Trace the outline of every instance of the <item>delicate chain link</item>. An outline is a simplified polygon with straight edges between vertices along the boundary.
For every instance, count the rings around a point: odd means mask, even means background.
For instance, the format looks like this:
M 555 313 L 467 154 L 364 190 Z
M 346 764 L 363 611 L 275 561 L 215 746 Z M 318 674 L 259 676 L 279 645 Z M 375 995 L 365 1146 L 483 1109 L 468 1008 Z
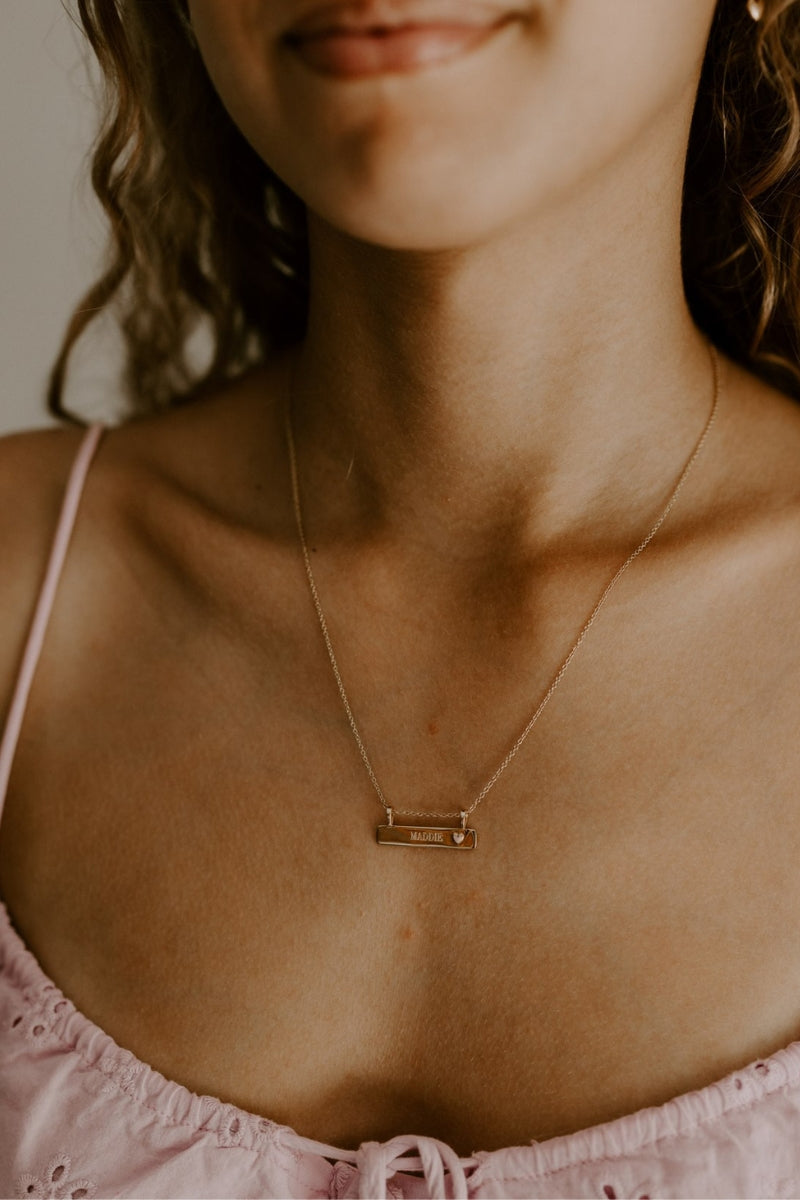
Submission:
M 710 413 L 702 432 L 674 487 L 665 507 L 641 543 L 631 552 L 606 585 L 530 719 L 494 772 L 468 809 L 449 812 L 402 810 L 389 805 L 372 766 L 353 714 L 336 658 L 313 574 L 301 510 L 296 453 L 291 414 L 291 396 L 286 407 L 285 422 L 295 520 L 311 595 L 332 669 L 352 733 L 369 777 L 380 802 L 387 811 L 399 815 L 451 819 L 470 815 L 494 786 L 521 748 L 552 696 L 614 587 L 627 569 L 644 551 L 659 531 L 672 509 L 707 439 L 717 414 L 720 389 L 717 353 L 709 341 L 713 378 L 713 399 Z

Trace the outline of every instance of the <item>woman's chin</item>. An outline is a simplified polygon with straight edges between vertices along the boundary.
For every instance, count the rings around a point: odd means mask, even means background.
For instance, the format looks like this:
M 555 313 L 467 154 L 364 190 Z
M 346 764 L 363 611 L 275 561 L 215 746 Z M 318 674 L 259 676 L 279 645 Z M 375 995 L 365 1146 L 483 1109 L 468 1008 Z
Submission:
M 313 240 L 313 223 L 316 216 L 328 227 L 358 241 L 392 250 L 414 252 L 430 252 L 460 249 L 476 244 L 496 231 L 500 222 L 497 212 L 473 211 L 465 207 L 462 192 L 453 196 L 450 212 L 442 208 L 441 193 L 436 203 L 428 207 L 412 191 L 406 196 L 395 194 L 385 204 L 375 199 L 366 202 L 362 199 L 349 205 L 331 206 L 329 195 L 323 212 L 309 207 L 309 231 Z

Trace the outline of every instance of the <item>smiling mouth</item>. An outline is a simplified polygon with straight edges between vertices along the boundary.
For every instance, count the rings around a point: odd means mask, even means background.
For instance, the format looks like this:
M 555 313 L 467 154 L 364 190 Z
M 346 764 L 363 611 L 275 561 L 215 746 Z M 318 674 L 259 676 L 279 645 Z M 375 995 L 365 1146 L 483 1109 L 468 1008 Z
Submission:
M 377 25 L 358 29 L 334 27 L 307 34 L 289 33 L 283 39 L 286 45 L 300 57 L 306 65 L 323 74 L 350 78 L 390 72 L 413 71 L 464 54 L 487 40 L 510 19 L 506 17 L 489 24 L 460 24 L 453 22 L 430 24 L 411 23 L 389 27 Z

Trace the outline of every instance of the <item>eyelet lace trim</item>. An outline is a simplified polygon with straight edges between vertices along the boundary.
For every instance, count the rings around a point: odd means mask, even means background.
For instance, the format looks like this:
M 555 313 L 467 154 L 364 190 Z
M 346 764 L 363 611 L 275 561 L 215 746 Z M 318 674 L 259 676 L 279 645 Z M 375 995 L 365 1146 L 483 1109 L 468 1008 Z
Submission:
M 11 1016 L 11 1028 L 33 1043 L 40 1044 L 52 1036 L 53 1027 L 64 1012 L 74 1007 L 53 984 L 47 983 L 37 988 L 22 988 L 20 1009 Z
M 50 1161 L 41 1176 L 25 1174 L 18 1178 L 16 1185 L 16 1200 L 77 1200 L 94 1197 L 97 1189 L 96 1183 L 88 1178 L 71 1178 L 72 1160 L 68 1154 L 60 1153 Z

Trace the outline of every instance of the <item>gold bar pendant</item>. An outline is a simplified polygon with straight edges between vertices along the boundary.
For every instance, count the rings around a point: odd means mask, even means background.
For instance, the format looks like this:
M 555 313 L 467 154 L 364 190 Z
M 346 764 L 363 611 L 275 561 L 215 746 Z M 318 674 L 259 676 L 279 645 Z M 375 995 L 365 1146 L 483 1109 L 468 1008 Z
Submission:
M 429 827 L 396 825 L 392 823 L 377 826 L 377 842 L 381 845 L 390 845 L 435 848 L 447 848 L 457 850 L 474 850 L 477 846 L 477 831 L 471 828 L 461 827 Z

